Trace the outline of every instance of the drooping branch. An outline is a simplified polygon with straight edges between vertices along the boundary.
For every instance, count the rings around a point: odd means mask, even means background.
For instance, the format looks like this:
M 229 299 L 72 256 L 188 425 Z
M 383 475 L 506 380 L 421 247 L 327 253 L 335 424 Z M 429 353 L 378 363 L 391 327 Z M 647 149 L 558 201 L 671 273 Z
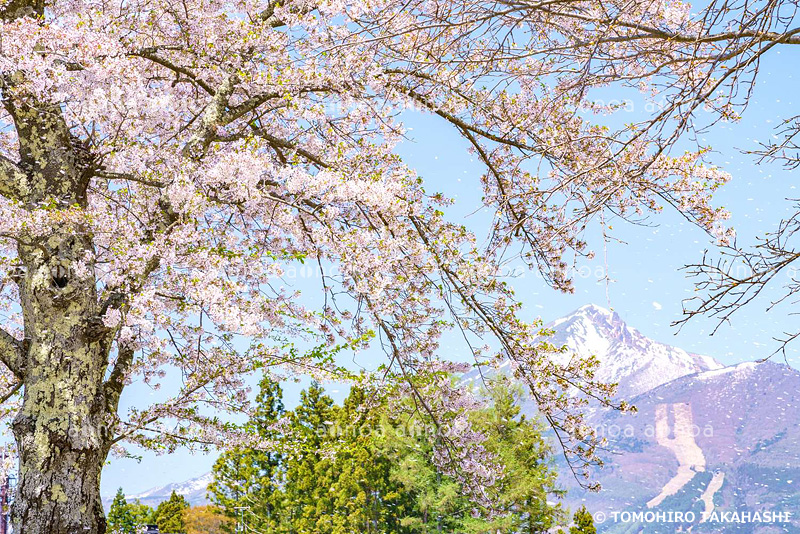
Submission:
M 800 165 L 800 115 L 796 115 L 784 120 L 776 129 L 775 139 L 764 143 L 760 143 L 762 148 L 749 152 L 759 157 L 760 162 L 781 162 L 785 168 L 792 170 L 797 169 Z
M 777 230 L 768 234 L 754 247 L 747 249 L 734 245 L 723 250 L 721 257 L 715 260 L 705 255 L 700 263 L 686 266 L 687 274 L 696 279 L 695 286 L 702 295 L 685 300 L 683 306 L 684 316 L 672 324 L 681 327 L 694 317 L 703 316 L 715 318 L 718 322 L 711 335 L 716 333 L 723 324 L 729 324 L 734 314 L 767 294 L 768 287 L 779 286 L 772 289 L 779 291 L 765 304 L 768 312 L 780 304 L 796 297 L 800 292 L 800 283 L 795 266 L 800 259 L 800 254 L 794 242 L 800 230 L 800 204 L 796 204 L 794 214 L 780 223 Z M 773 353 L 784 352 L 788 344 L 800 337 L 800 330 L 796 329 L 774 339 L 779 345 Z M 778 277 L 783 273 L 785 278 Z
M 800 44 L 800 28 L 796 28 L 783 32 L 744 29 L 715 33 L 670 31 L 639 22 L 627 21 L 619 17 L 599 17 L 590 15 L 579 9 L 573 11 L 561 9 L 557 1 L 554 8 L 546 7 L 553 2 L 531 4 L 525 7 L 531 11 L 574 20 L 601 28 L 622 28 L 639 32 L 624 37 L 629 40 L 648 39 L 654 39 L 689 44 L 714 43 L 748 39 L 754 43 L 772 42 L 786 44 Z M 603 32 L 597 32 L 598 38 L 594 43 L 610 43 L 621 41 L 622 37 L 606 37 Z

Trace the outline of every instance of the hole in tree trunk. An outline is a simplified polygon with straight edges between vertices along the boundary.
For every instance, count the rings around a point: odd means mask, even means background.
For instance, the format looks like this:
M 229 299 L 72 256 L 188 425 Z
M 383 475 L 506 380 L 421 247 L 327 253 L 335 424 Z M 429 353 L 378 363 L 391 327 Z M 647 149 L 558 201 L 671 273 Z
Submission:
M 66 287 L 69 282 L 68 270 L 65 266 L 57 265 L 51 269 L 52 280 L 55 287 L 62 289 Z

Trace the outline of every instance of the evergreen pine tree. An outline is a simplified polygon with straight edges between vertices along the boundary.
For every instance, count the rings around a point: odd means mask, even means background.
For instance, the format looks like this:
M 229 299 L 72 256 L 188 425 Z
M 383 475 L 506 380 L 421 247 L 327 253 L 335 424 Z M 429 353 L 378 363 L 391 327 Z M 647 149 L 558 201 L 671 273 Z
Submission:
M 282 509 L 281 476 L 281 454 L 276 451 L 268 451 L 245 448 L 237 448 L 222 454 L 213 467 L 214 479 L 209 488 L 211 500 L 222 509 L 224 514 L 235 521 L 226 523 L 224 528 L 230 530 L 238 517 L 237 507 L 248 507 L 248 525 L 255 529 L 263 531 L 274 531 L 280 526 Z M 282 390 L 279 384 L 264 377 L 261 382 L 254 415 L 247 425 L 248 430 L 264 439 L 275 439 L 279 438 L 270 427 L 285 414 L 282 398 Z
M 505 475 L 495 486 L 487 488 L 496 507 L 508 513 L 497 515 L 476 507 L 467 499 L 458 483 L 452 479 L 439 473 L 431 460 L 436 437 L 421 431 L 426 420 L 418 414 L 410 432 L 403 432 L 390 437 L 386 444 L 395 456 L 393 477 L 403 484 L 403 492 L 412 498 L 412 506 L 401 523 L 412 531 L 421 533 L 438 532 L 481 533 L 490 532 L 504 534 L 546 532 L 564 517 L 561 508 L 548 502 L 549 498 L 560 496 L 555 487 L 556 472 L 548 461 L 551 451 L 542 436 L 542 425 L 520 415 L 519 403 L 521 391 L 501 379 L 490 384 L 491 407 L 471 414 L 472 424 L 487 437 L 485 445 L 503 465 Z
M 186 534 L 184 513 L 189 505 L 183 496 L 173 491 L 171 494 L 170 499 L 159 504 L 155 512 L 155 521 L 158 528 L 161 533 L 172 534 Z
M 135 517 L 125 498 L 122 488 L 120 487 L 117 492 L 109 510 L 107 517 L 107 521 L 108 529 L 111 534 L 133 534 L 137 526 Z
M 363 389 L 353 388 L 340 411 L 337 428 L 339 433 L 335 442 L 336 454 L 333 468 L 336 475 L 331 492 L 336 510 L 334 532 L 348 533 L 355 532 L 366 533 L 405 533 L 400 523 L 405 511 L 401 484 L 391 478 L 392 460 L 378 447 L 386 428 L 381 424 L 380 411 L 363 409 L 366 403 L 366 395 Z
M 137 499 L 133 502 L 127 504 L 128 508 L 130 511 L 137 529 L 142 526 L 155 523 L 155 511 L 151 507 L 141 503 L 139 499 Z
M 403 435 L 393 437 L 394 445 L 387 443 L 392 450 L 390 454 L 393 459 L 392 480 L 400 484 L 402 494 L 401 499 L 405 505 L 402 509 L 400 523 L 404 528 L 403 532 L 427 534 L 442 532 L 465 532 L 466 512 L 471 509 L 468 499 L 464 496 L 458 483 L 439 472 L 432 462 L 433 452 L 433 442 L 427 434 L 411 434 L 407 436 Z
M 334 517 L 336 513 L 332 491 L 336 478 L 332 459 L 325 454 L 325 448 L 331 446 L 331 427 L 337 418 L 337 408 L 318 383 L 313 383 L 309 388 L 301 393 L 300 403 L 291 415 L 294 454 L 287 458 L 285 470 L 285 500 L 287 507 L 287 513 L 285 525 L 292 534 L 332 534 L 336 531 Z
M 399 406 L 393 410 L 383 407 L 383 425 L 387 430 L 377 446 L 380 454 L 388 457 L 391 463 L 391 480 L 398 484 L 400 494 L 397 499 L 399 522 L 402 527 L 401 532 L 428 534 L 433 533 L 465 532 L 465 522 L 469 512 L 472 508 L 457 482 L 441 474 L 432 461 L 437 437 L 430 420 L 423 416 L 412 404 L 405 408 Z
M 509 513 L 502 519 L 496 521 L 501 532 L 522 532 L 529 534 L 549 531 L 564 515 L 560 506 L 549 503 L 562 493 L 556 490 L 556 472 L 550 460 L 553 451 L 543 437 L 544 427 L 535 420 L 531 420 L 520 414 L 520 404 L 524 401 L 522 388 L 512 385 L 507 377 L 499 377 L 490 383 L 488 393 L 492 401 L 491 406 L 473 417 L 475 423 L 488 437 L 487 448 L 496 454 L 504 468 L 504 476 L 494 489 L 496 506 Z
M 436 435 L 421 431 L 429 421 L 409 404 L 408 411 L 385 405 L 374 406 L 364 391 L 354 387 L 340 409 L 316 382 L 303 392 L 296 410 L 284 414 L 280 386 L 264 380 L 257 400 L 258 410 L 248 426 L 262 437 L 281 442 L 279 452 L 239 450 L 224 454 L 214 467 L 215 480 L 210 489 L 213 500 L 233 518 L 239 517 L 234 508 L 245 505 L 247 525 L 254 530 L 274 534 L 337 534 L 390 532 L 394 534 L 451 533 L 470 534 L 492 532 L 504 534 L 545 532 L 565 517 L 561 508 L 548 502 L 555 492 L 555 473 L 548 458 L 552 452 L 542 437 L 542 424 L 519 415 L 519 391 L 502 381 L 491 387 L 492 407 L 471 414 L 474 425 L 488 437 L 485 444 L 503 465 L 505 476 L 491 489 L 493 501 L 508 514 L 497 517 L 471 503 L 455 480 L 440 473 L 432 461 Z M 274 434 L 270 426 L 286 414 L 290 427 L 284 434 Z M 223 528 L 232 529 L 235 521 Z
M 581 506 L 581 508 L 576 511 L 573 517 L 573 521 L 574 525 L 570 527 L 570 534 L 597 534 L 592 515 L 588 511 L 585 506 Z

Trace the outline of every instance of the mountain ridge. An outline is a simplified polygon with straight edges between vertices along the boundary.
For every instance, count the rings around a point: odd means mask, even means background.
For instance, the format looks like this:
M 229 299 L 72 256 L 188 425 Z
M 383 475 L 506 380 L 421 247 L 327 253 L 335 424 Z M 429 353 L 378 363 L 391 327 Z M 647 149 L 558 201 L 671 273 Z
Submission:
M 562 317 L 546 324 L 543 329 L 550 330 L 553 334 L 542 339 L 558 347 L 566 346 L 570 352 L 585 356 L 593 355 L 600 361 L 595 376 L 596 380 L 606 383 L 618 383 L 616 398 L 627 400 L 677 378 L 699 372 L 724 368 L 722 364 L 712 357 L 688 352 L 680 348 L 650 339 L 621 319 L 618 313 L 594 304 L 587 304 Z M 475 369 L 461 377 L 464 382 L 477 381 L 479 376 L 493 373 Z M 497 368 L 502 373 L 507 366 L 505 361 Z
M 172 492 L 175 491 L 178 495 L 182 495 L 191 506 L 198 506 L 208 504 L 207 489 L 213 478 L 213 472 L 208 472 L 199 476 L 180 482 L 173 482 L 151 488 L 143 492 L 127 495 L 125 495 L 125 499 L 129 502 L 139 501 L 143 504 L 153 507 L 169 499 Z M 103 497 L 103 502 L 106 509 L 109 508 L 114 496 Z

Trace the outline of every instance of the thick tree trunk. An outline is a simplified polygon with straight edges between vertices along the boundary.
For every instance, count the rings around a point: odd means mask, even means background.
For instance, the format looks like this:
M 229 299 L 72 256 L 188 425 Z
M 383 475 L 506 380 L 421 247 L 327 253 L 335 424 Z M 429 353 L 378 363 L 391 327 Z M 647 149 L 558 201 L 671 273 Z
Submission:
M 50 235 L 32 239 L 33 245 L 20 245 L 19 251 L 24 267 L 18 279 L 25 322 L 26 343 L 25 390 L 22 408 L 14 421 L 13 428 L 19 451 L 19 482 L 12 514 L 14 532 L 28 534 L 104 534 L 106 530 L 99 489 L 101 471 L 109 449 L 109 407 L 103 387 L 109 349 L 104 337 L 97 335 L 97 298 L 94 277 L 80 274 L 74 265 L 91 250 L 91 239 L 86 235 L 55 231 Z

